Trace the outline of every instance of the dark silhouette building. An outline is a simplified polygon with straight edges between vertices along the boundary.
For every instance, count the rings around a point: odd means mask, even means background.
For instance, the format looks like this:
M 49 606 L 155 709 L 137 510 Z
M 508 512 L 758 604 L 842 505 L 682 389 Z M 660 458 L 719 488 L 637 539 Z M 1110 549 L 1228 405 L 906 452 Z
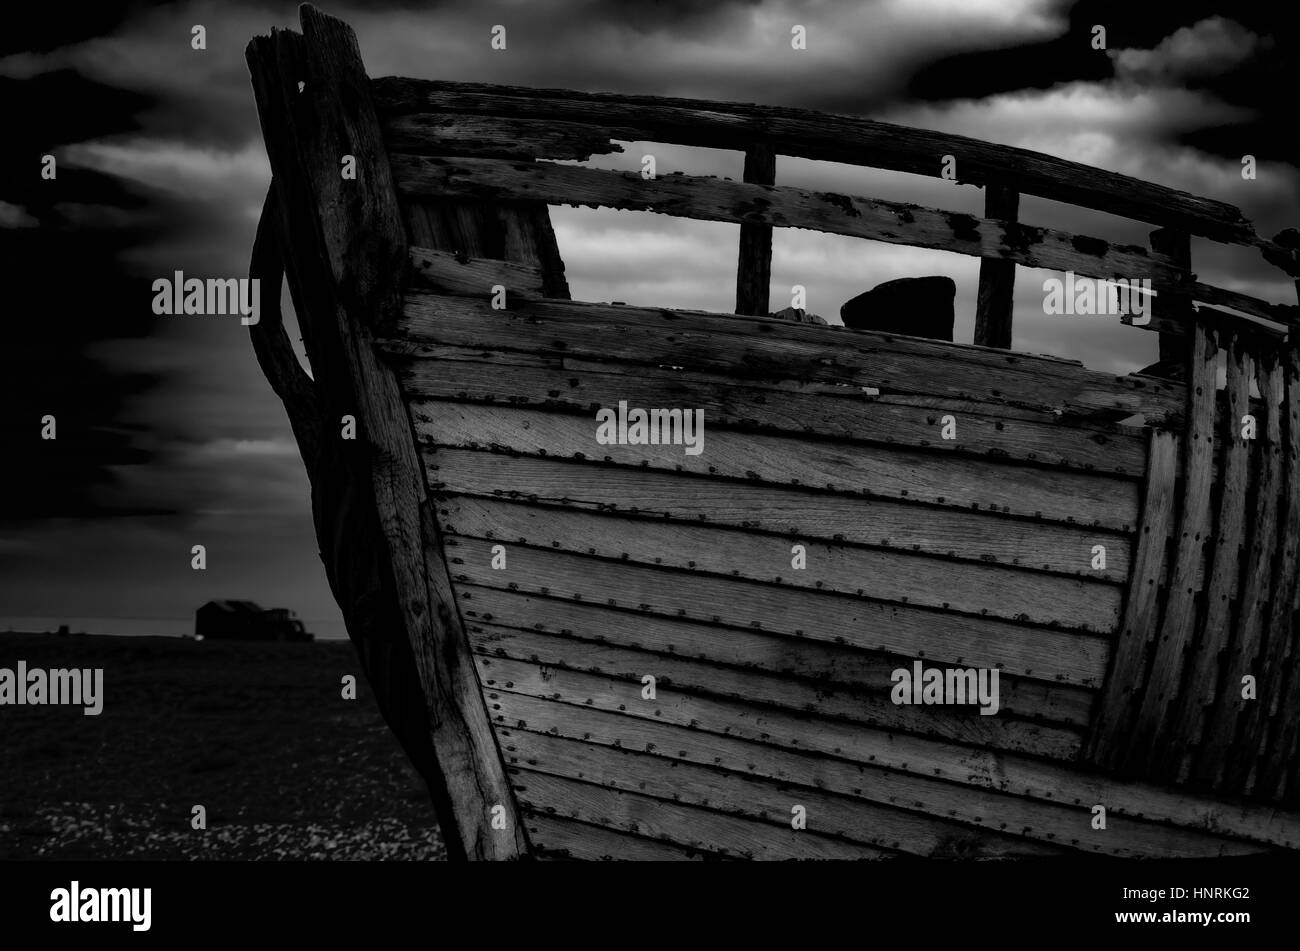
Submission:
M 219 600 L 206 603 L 196 611 L 195 633 L 197 637 L 216 640 L 293 641 L 310 641 L 314 636 L 306 631 L 303 622 L 297 619 L 292 611 L 282 608 L 265 609 L 254 602 L 243 600 Z

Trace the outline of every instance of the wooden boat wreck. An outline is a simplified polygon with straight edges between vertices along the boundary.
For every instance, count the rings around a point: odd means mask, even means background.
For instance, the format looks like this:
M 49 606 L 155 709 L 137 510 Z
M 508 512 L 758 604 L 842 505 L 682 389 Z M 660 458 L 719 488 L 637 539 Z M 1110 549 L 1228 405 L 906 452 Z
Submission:
M 846 858 L 891 856 L 1216 856 L 1300 849 L 1300 668 L 1296 667 L 1300 502 L 1300 356 L 1287 339 L 1298 310 L 1198 282 L 1191 270 L 1191 236 L 1254 250 L 1296 277 L 1295 241 L 1260 238 L 1234 207 L 1036 153 L 850 117 L 760 106 L 368 77 L 348 26 L 304 6 L 301 29 L 254 38 L 247 53 L 273 177 L 253 253 L 252 274 L 276 288 L 286 273 L 311 370 L 301 368 L 276 311 L 251 329 L 259 362 L 286 408 L 308 471 L 323 565 L 385 716 L 430 787 L 452 858 Z M 767 318 L 772 227 L 804 228 L 982 257 L 976 345 Z M 566 202 L 740 223 L 736 315 L 571 301 L 546 205 Z M 1184 380 L 1099 373 L 1072 361 L 1011 351 L 1010 299 L 1016 265 L 1152 281 L 1159 294 L 1150 329 Z M 774 184 L 776 153 L 937 176 L 943 155 L 955 155 L 962 181 L 987 190 L 984 218 Z M 678 175 L 655 179 L 557 162 L 611 152 L 617 139 L 744 150 L 745 181 Z M 704 409 L 705 446 L 599 444 L 593 410 L 628 405 Z M 1000 708 L 894 703 L 895 671 L 916 665 L 999 671 Z M 1036 195 L 1156 225 L 1149 248 L 1018 223 L 1017 195 Z

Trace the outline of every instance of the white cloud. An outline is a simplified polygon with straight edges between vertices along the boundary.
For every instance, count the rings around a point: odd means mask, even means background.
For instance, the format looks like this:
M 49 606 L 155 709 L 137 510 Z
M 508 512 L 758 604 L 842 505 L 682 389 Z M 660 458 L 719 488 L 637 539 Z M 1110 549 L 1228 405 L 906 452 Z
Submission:
M 250 196 L 257 195 L 255 208 L 260 209 L 261 193 L 270 178 L 270 167 L 261 142 L 251 141 L 234 151 L 197 146 L 177 141 L 146 138 L 131 138 L 70 145 L 64 151 L 67 161 L 189 198 L 222 200 L 231 199 L 250 201 Z
M 1232 20 L 1216 16 L 1179 29 L 1150 50 L 1124 49 L 1107 51 L 1113 62 L 1117 76 L 1124 80 L 1146 83 L 1172 84 L 1189 79 L 1221 75 L 1250 58 L 1262 42 L 1254 33 Z

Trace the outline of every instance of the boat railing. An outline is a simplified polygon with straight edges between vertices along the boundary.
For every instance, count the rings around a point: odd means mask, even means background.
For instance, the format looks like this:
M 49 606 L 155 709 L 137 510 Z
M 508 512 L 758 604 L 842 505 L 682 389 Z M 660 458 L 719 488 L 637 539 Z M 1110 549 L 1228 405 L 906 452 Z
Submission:
M 853 116 L 747 104 L 386 77 L 371 82 L 397 189 L 411 200 L 453 199 L 586 205 L 740 224 L 735 313 L 767 316 L 773 227 L 800 228 L 982 257 L 974 343 L 1010 349 L 1015 265 L 1060 270 L 1103 281 L 1148 281 L 1156 299 L 1147 319 L 1128 322 L 1162 334 L 1162 350 L 1184 354 L 1196 305 L 1219 321 L 1250 323 L 1267 338 L 1279 339 L 1300 322 L 1300 309 L 1199 281 L 1192 269 L 1191 238 L 1253 248 L 1291 277 L 1300 276 L 1300 235 L 1291 229 L 1267 240 L 1233 205 L 1029 150 Z M 775 184 L 777 154 L 945 178 L 985 189 L 985 216 Z M 617 143 L 642 141 L 744 151 L 743 181 L 677 173 L 658 177 L 571 164 L 621 150 Z M 1147 248 L 1024 223 L 1018 215 L 1020 194 L 1049 199 L 1156 225 Z

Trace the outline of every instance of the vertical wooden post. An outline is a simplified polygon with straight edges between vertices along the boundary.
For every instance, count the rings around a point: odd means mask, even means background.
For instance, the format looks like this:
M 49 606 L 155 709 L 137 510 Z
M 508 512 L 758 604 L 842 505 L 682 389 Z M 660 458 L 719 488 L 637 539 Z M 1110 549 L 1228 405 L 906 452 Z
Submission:
M 1169 255 L 1190 280 L 1191 262 L 1190 237 L 1188 233 L 1162 227 L 1150 233 L 1150 242 L 1154 251 Z M 1157 295 L 1151 303 L 1151 314 L 1154 319 L 1167 318 L 1182 322 L 1190 331 L 1191 325 L 1186 319 L 1192 311 L 1192 304 L 1187 295 L 1172 287 L 1156 285 L 1154 289 Z M 1189 359 L 1191 335 L 1189 331 L 1187 336 L 1159 333 L 1159 360 L 1163 363 L 1184 363 Z
M 1015 262 L 1009 260 L 981 258 L 974 340 L 976 345 L 1011 349 L 1015 271 Z M 1012 187 L 995 182 L 985 184 L 985 217 L 1012 222 L 1018 221 L 1019 192 Z
M 739 315 L 764 316 L 769 315 L 769 293 L 773 227 L 766 224 L 742 223 L 740 229 L 735 312 Z M 773 186 L 775 178 L 775 151 L 770 145 L 760 143 L 750 146 L 746 151 L 743 181 L 749 183 Z
M 1186 433 L 1183 441 L 1182 490 L 1175 560 L 1169 578 L 1167 599 L 1149 677 L 1127 748 L 1126 767 L 1133 773 L 1161 779 L 1175 779 L 1182 764 L 1183 749 L 1173 742 L 1179 731 L 1176 714 L 1189 646 L 1195 641 L 1199 589 L 1204 583 L 1204 552 L 1212 527 L 1211 492 L 1214 467 L 1218 340 L 1215 329 L 1200 323 L 1193 325 L 1193 354 L 1188 372 Z

